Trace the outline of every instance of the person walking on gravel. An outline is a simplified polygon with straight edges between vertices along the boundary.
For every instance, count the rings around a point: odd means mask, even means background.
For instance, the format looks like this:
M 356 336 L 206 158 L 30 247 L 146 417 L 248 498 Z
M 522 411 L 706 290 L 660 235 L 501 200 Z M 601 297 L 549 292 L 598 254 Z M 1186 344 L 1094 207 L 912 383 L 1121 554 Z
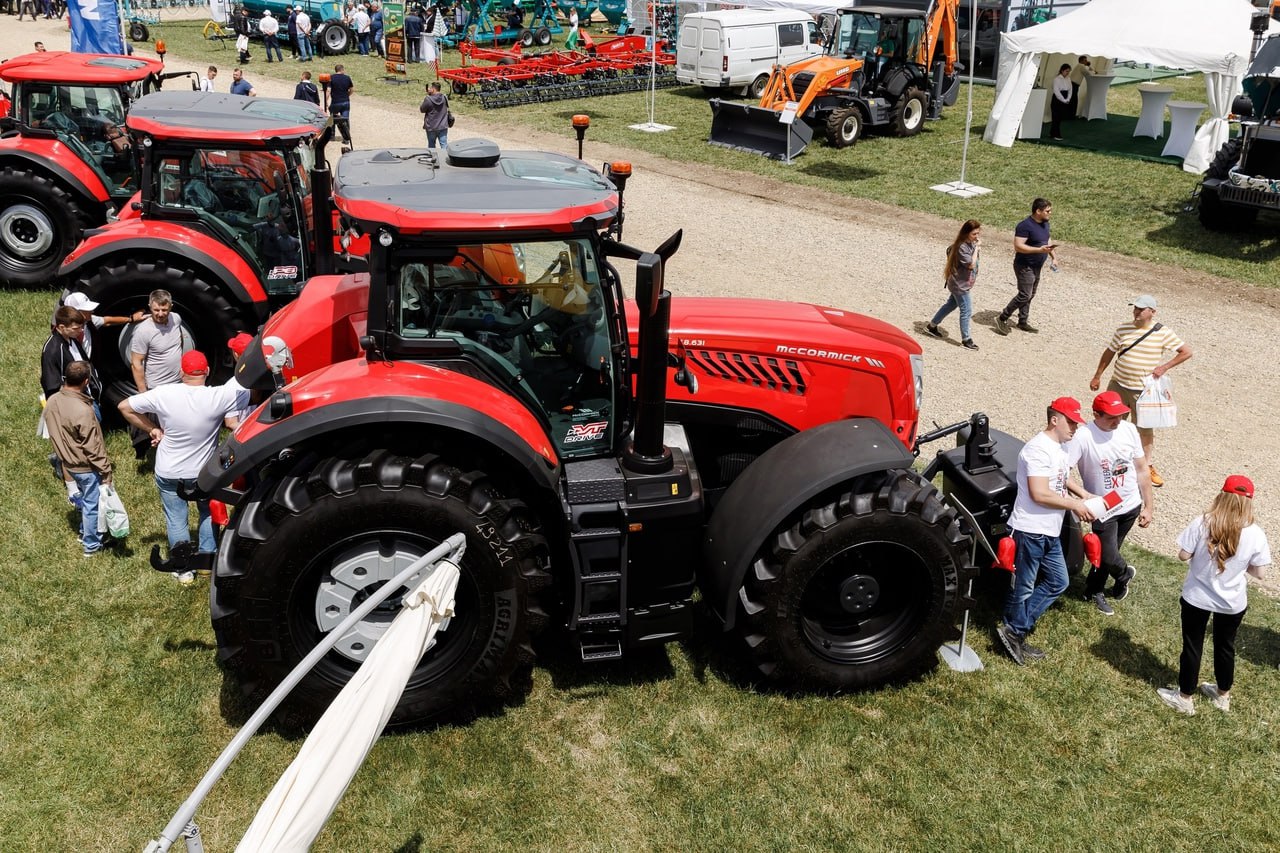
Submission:
M 957 236 L 947 251 L 947 259 L 944 269 L 945 288 L 951 293 L 949 297 L 926 325 L 926 330 L 935 337 L 944 337 L 943 333 L 938 324 L 954 310 L 959 309 L 959 320 L 963 347 L 977 351 L 978 345 L 972 340 L 970 324 L 972 313 L 971 291 L 974 285 L 979 264 L 981 224 L 978 220 L 970 219 L 963 224 Z
M 1144 528 L 1152 521 L 1154 502 L 1148 467 L 1136 428 L 1124 418 L 1131 412 L 1116 391 L 1105 391 L 1093 399 L 1093 421 L 1078 431 L 1067 448 L 1069 464 L 1077 466 L 1085 489 L 1095 495 L 1102 496 L 1107 511 L 1092 523 L 1092 531 L 1099 536 L 1102 548 L 1100 565 L 1090 571 L 1086 579 L 1084 597 L 1103 615 L 1114 615 L 1114 608 L 1107 602 L 1104 590 L 1108 576 L 1115 579 L 1110 596 L 1118 601 L 1126 597 L 1137 570 L 1120 556 L 1121 546 L 1135 523 Z
M 1132 301 L 1133 320 L 1119 325 L 1101 356 L 1096 371 L 1090 381 L 1090 390 L 1099 390 L 1102 376 L 1114 359 L 1114 367 L 1108 390 L 1117 392 L 1126 406 L 1133 410 L 1148 378 L 1160 379 L 1173 367 L 1191 358 L 1192 351 L 1173 331 L 1154 321 L 1158 301 L 1152 296 L 1144 294 Z M 1154 466 L 1154 429 L 1138 427 L 1152 482 L 1157 488 L 1165 482 Z M 1166 361 L 1169 353 L 1174 355 Z
M 1025 444 L 1019 455 L 1016 474 L 1017 492 L 1013 510 L 1008 521 L 1016 547 L 1014 581 L 1006 599 L 1002 622 L 996 626 L 997 636 L 1012 659 L 1019 665 L 1044 658 L 1046 653 L 1026 641 L 1038 620 L 1068 586 L 1068 572 L 1061 545 L 1060 536 L 1066 510 L 1071 510 L 1083 521 L 1092 521 L 1094 516 L 1083 500 L 1091 495 L 1069 481 L 1070 465 L 1065 447 L 1083 421 L 1078 400 L 1070 397 L 1059 397 L 1047 408 L 1045 429 Z
M 1010 330 L 1009 322 L 1014 312 L 1018 313 L 1017 327 L 1023 331 L 1034 333 L 1038 331 L 1029 321 L 1031 303 L 1037 291 L 1044 262 L 1048 259 L 1052 268 L 1056 269 L 1055 244 L 1051 242 L 1049 221 L 1052 211 L 1052 204 L 1044 198 L 1037 198 L 1032 202 L 1031 215 L 1022 221 L 1015 229 L 1014 247 L 1015 251 L 1014 270 L 1018 293 L 998 315 L 996 325 L 998 333 L 1006 336 Z
M 1180 597 L 1182 636 L 1178 688 L 1158 688 L 1158 698 L 1174 709 L 1189 716 L 1196 713 L 1193 700 L 1200 669 L 1204 636 L 1211 617 L 1213 625 L 1215 683 L 1200 683 L 1200 690 L 1219 710 L 1228 711 L 1234 679 L 1236 634 L 1247 609 L 1247 573 L 1261 580 L 1272 561 L 1266 534 L 1254 521 L 1254 484 L 1244 475 L 1230 475 L 1206 513 L 1196 518 L 1178 537 L 1179 559 L 1190 564 Z

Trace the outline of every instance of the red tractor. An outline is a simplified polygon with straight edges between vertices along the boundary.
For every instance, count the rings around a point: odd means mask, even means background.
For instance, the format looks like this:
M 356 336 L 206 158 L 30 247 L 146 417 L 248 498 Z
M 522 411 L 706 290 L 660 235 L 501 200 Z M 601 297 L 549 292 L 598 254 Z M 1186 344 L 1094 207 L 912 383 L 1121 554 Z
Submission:
M 92 231 L 66 259 L 60 273 L 69 290 L 85 291 L 107 313 L 129 313 L 146 306 L 147 295 L 156 288 L 170 291 L 174 309 L 190 333 L 192 344 L 208 354 L 215 376 L 229 376 L 232 364 L 223 342 L 240 330 L 257 330 L 272 308 L 293 298 L 310 275 L 328 270 L 333 257 L 327 170 L 316 170 L 328 134 L 327 117 L 318 107 L 303 101 L 250 98 L 222 93 L 155 93 L 136 103 L 127 119 L 134 150 L 140 151 L 141 193 L 116 222 Z M 133 393 L 129 349 L 133 326 L 105 328 L 101 369 L 109 403 Z M 324 187 L 312 185 L 319 175 Z
M 84 229 L 109 222 L 137 191 L 137 167 L 123 130 L 130 105 L 145 93 L 158 89 L 165 79 L 182 76 L 196 77 L 189 72 L 165 73 L 162 62 L 147 58 L 48 51 L 24 55 L 0 63 L 0 79 L 12 85 L 12 103 L 0 123 L 0 286 L 46 286 L 53 280 L 61 262 L 78 241 Z
M 917 429 L 922 387 L 920 348 L 909 336 L 883 322 L 825 306 L 721 298 L 672 298 L 662 279 L 681 234 L 648 253 L 621 243 L 623 188 L 631 167 L 616 163 L 602 173 L 564 155 L 501 150 L 485 140 L 463 140 L 441 155 L 416 149 L 350 153 L 336 167 L 334 203 L 355 233 L 371 237 L 368 273 L 314 277 L 295 301 L 274 314 L 236 366 L 241 383 L 274 391 L 218 450 L 199 480 L 200 491 L 236 506 L 213 562 L 212 617 L 221 659 L 249 696 L 259 700 L 368 594 L 455 531 L 468 538 L 454 618 L 416 669 L 392 721 L 400 724 L 465 714 L 484 698 L 503 696 L 533 658 L 532 639 L 551 624 L 565 629 L 585 661 L 604 660 L 691 636 L 696 593 L 769 681 L 812 690 L 851 690 L 911 677 L 935 665 L 939 644 L 953 636 L 974 569 L 973 540 L 994 534 L 1014 498 L 981 415 L 967 446 L 939 456 L 934 468 L 971 504 L 961 517 L 912 466 L 919 440 Z M 395 595 L 323 659 L 289 699 L 300 720 L 318 715 L 367 655 L 399 605 Z M 620 261 L 635 262 L 634 300 L 624 299 Z

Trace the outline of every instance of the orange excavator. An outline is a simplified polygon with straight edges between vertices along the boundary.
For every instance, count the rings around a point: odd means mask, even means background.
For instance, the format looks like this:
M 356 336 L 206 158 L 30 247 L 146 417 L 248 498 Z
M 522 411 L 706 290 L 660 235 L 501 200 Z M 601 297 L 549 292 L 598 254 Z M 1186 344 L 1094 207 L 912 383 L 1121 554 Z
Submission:
M 942 105 L 954 105 L 959 88 L 957 69 L 957 13 L 960 0 L 910 0 L 900 3 L 883 3 L 840 9 L 823 53 L 785 66 L 775 66 L 758 105 L 710 100 L 713 114 L 710 143 L 787 160 L 804 151 L 816 131 L 823 133 L 834 148 L 850 147 L 866 129 L 887 130 L 901 137 L 919 133 L 926 118 L 940 118 Z

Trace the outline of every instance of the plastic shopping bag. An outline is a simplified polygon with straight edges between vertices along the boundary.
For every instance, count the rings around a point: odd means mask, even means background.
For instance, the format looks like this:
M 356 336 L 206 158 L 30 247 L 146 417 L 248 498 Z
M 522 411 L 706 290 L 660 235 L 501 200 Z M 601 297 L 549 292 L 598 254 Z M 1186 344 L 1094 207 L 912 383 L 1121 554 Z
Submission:
M 127 512 L 114 486 L 107 484 L 101 486 L 99 504 L 100 526 L 105 519 L 105 528 L 115 538 L 126 538 L 130 532 L 130 524 Z
M 1170 378 L 1166 375 L 1158 378 L 1150 376 L 1145 380 L 1144 389 L 1136 403 L 1136 425 L 1143 428 L 1168 428 L 1177 426 L 1177 408 L 1172 396 L 1172 384 Z

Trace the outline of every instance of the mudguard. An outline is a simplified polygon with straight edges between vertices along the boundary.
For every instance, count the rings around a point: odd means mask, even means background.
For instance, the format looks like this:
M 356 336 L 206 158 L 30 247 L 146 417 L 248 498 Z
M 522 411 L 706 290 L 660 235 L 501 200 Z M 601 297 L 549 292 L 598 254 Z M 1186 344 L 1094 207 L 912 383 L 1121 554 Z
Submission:
M 0 168 L 31 169 L 52 174 L 65 186 L 81 196 L 104 204 L 111 201 L 110 193 L 99 174 L 72 149 L 56 139 L 15 136 L 0 140 Z
M 125 256 L 135 252 L 148 258 L 167 256 L 195 262 L 209 271 L 216 281 L 226 286 L 235 300 L 242 304 L 258 303 L 265 306 L 268 298 L 257 273 L 247 261 L 221 241 L 197 229 L 189 227 L 180 222 L 139 219 L 120 220 L 108 227 L 88 231 L 82 243 L 66 257 L 59 272 L 60 276 L 74 280 L 91 275 L 101 261 L 108 256 Z
M 759 549 L 790 514 L 818 494 L 869 473 L 897 468 L 910 468 L 914 457 L 883 423 L 868 417 L 832 422 L 788 437 L 760 456 L 726 491 L 710 520 L 704 545 L 705 567 L 699 581 L 704 597 L 727 631 L 733 628 L 736 616 L 736 600 L 746 572 Z
M 398 425 L 442 428 L 489 445 L 526 473 L 536 485 L 554 490 L 558 481 L 559 461 L 540 421 L 509 394 L 481 380 L 428 364 L 355 359 L 323 368 L 286 387 L 289 414 L 273 418 L 271 402 L 258 408 L 219 448 L 197 480 L 200 492 L 234 504 L 241 495 L 227 486 L 284 450 L 345 430 L 359 429 L 367 435 Z

